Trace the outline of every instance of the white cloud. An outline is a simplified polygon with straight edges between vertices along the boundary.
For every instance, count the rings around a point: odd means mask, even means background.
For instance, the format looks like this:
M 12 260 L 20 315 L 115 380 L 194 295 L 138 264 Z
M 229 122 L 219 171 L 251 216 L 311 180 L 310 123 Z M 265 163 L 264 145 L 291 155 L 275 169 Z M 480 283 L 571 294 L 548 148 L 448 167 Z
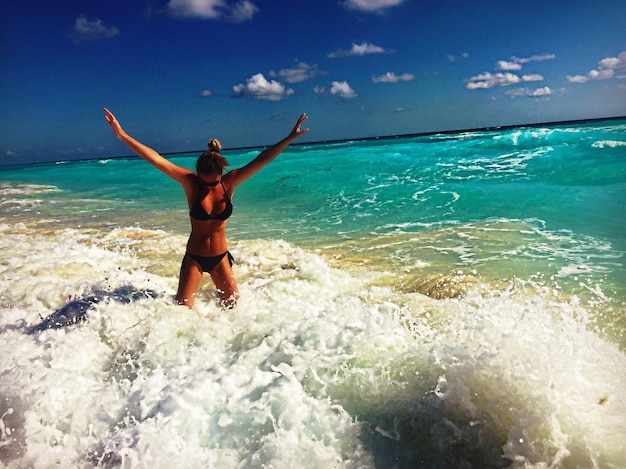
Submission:
M 521 76 L 511 73 L 493 73 L 485 72 L 469 79 L 466 88 L 471 90 L 478 89 L 487 89 L 495 87 L 512 85 L 523 82 L 539 81 L 543 80 L 543 76 L 536 74 L 530 74 Z
M 541 81 L 545 78 L 542 75 L 538 74 L 526 74 L 521 77 L 522 82 Z
M 241 0 L 235 3 L 225 0 L 170 0 L 167 5 L 168 10 L 172 16 L 180 18 L 215 19 L 222 19 L 237 22 L 242 22 L 251 19 L 258 10 L 257 6 L 249 0 Z
M 355 98 L 358 96 L 357 94 L 346 81 L 332 81 L 330 89 L 322 86 L 318 86 L 314 87 L 314 92 L 319 95 L 323 96 L 332 95 L 336 95 L 343 98 Z
M 110 39 L 117 36 L 121 33 L 118 28 L 114 26 L 106 26 L 101 19 L 90 20 L 81 14 L 75 21 L 71 35 L 74 40 L 78 42 L 85 42 Z
M 340 50 L 328 54 L 327 57 L 332 58 L 344 57 L 351 56 L 361 56 L 369 54 L 374 54 L 389 53 L 392 51 L 387 51 L 382 47 L 369 43 L 365 43 L 359 44 L 353 43 L 351 50 Z
M 378 76 L 371 77 L 374 83 L 396 83 L 400 81 L 410 81 L 414 79 L 414 75 L 409 73 L 404 73 L 400 75 L 396 75 L 395 73 L 391 72 L 386 72 L 388 73 Z
M 292 68 L 283 69 L 278 72 L 271 71 L 270 76 L 278 76 L 288 83 L 299 83 L 313 78 L 318 75 L 325 74 L 326 72 L 319 70 L 317 65 L 310 65 L 304 62 L 298 62 L 296 66 Z
M 589 71 L 587 75 L 581 75 L 567 76 L 567 81 L 571 83 L 584 83 L 593 80 L 601 80 L 613 78 L 615 75 L 615 71 L 626 67 L 626 51 L 622 51 L 617 57 L 608 57 L 599 61 L 597 71 L 596 69 Z M 624 75 L 618 75 L 618 78 L 622 78 Z
M 234 21 L 239 22 L 250 20 L 259 10 L 255 4 L 248 0 L 245 0 L 238 2 L 232 10 L 231 17 Z
M 584 83 L 588 81 L 589 79 L 589 77 L 580 75 L 570 76 L 568 75 L 567 77 L 567 81 L 571 83 Z
M 293 89 L 288 89 L 281 83 L 275 80 L 267 81 L 261 72 L 249 78 L 245 84 L 240 84 L 233 86 L 234 97 L 239 97 L 248 96 L 256 99 L 270 101 L 279 101 L 294 93 Z
M 555 54 L 543 54 L 541 55 L 533 55 L 527 58 L 521 58 L 514 56 L 508 61 L 504 60 L 498 61 L 496 64 L 496 69 L 506 71 L 517 71 L 522 69 L 522 65 L 526 64 L 530 62 L 553 60 L 556 58 Z
M 167 7 L 172 15 L 178 17 L 195 17 L 205 19 L 215 19 L 221 16 L 220 8 L 225 4 L 222 0 L 170 0 Z
M 614 70 L 612 69 L 602 69 L 598 70 L 591 70 L 588 75 L 591 79 L 596 80 L 602 80 L 612 78 L 614 75 Z
M 520 58 L 513 56 L 511 59 L 511 61 L 516 63 L 525 64 L 529 62 L 538 61 L 554 60 L 557 56 L 554 54 L 542 54 L 540 55 L 532 55 L 531 57 L 525 58 Z
M 461 59 L 465 59 L 469 58 L 469 55 L 466 51 L 459 56 L 453 55 L 454 54 L 449 54 L 446 56 L 449 62 L 454 62 Z
M 331 83 L 330 94 L 334 95 L 338 95 L 343 98 L 353 98 L 357 97 L 357 94 L 350 86 L 346 81 L 338 82 L 339 81 L 334 81 Z
M 526 97 L 541 97 L 551 95 L 553 92 L 548 86 L 540 88 L 534 89 L 526 88 L 522 88 L 511 90 L 506 93 L 508 96 L 515 97 L 521 96 Z
M 507 60 L 501 60 L 496 63 L 496 69 L 502 71 L 495 73 L 485 72 L 470 78 L 467 82 L 466 88 L 471 90 L 478 89 L 487 89 L 495 87 L 507 86 L 525 82 L 542 81 L 544 77 L 538 74 L 529 74 L 519 75 L 512 72 L 521 70 L 523 65 L 530 62 L 552 60 L 556 58 L 555 54 L 543 54 L 541 55 L 534 55 L 525 58 L 521 58 L 514 56 Z M 515 96 L 516 91 L 506 93 Z M 544 92 L 548 87 L 540 89 Z
M 349 9 L 367 12 L 379 12 L 384 10 L 388 8 L 394 7 L 402 4 L 406 0 L 347 0 L 343 2 L 344 6 Z
M 610 57 L 608 58 L 602 59 L 599 63 L 599 68 L 602 69 L 612 69 L 619 68 L 623 66 L 624 66 L 624 61 L 619 57 Z M 621 54 L 622 55 L 626 56 L 626 52 Z
M 516 71 L 521 70 L 522 66 L 520 63 L 507 61 L 498 61 L 496 65 L 496 69 L 506 71 Z
M 534 90 L 533 90 L 531 94 L 528 94 L 528 96 L 533 97 L 537 97 L 550 95 L 553 93 L 552 89 L 546 86 L 547 87 L 538 88 Z

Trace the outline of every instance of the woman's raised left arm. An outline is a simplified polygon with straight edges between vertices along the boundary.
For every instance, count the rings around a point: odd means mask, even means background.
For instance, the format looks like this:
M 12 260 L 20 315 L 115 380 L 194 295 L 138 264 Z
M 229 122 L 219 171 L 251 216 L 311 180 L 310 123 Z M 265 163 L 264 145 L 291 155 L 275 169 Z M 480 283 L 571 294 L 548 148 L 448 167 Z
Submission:
M 309 117 L 304 112 L 298 119 L 295 125 L 287 137 L 261 152 L 256 158 L 241 168 L 230 171 L 228 174 L 229 183 L 232 188 L 251 177 L 272 161 L 282 152 L 295 140 L 310 130 L 308 128 L 302 129 L 301 126 Z

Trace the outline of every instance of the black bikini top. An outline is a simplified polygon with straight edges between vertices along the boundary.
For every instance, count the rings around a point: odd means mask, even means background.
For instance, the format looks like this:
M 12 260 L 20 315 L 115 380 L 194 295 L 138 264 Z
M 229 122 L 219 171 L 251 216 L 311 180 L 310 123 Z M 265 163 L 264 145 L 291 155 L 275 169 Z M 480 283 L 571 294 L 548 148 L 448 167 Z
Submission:
M 189 213 L 192 218 L 203 221 L 208 220 L 224 220 L 228 219 L 231 215 L 233 211 L 233 206 L 231 201 L 222 182 L 220 179 L 220 183 L 224 191 L 224 195 L 226 203 L 226 206 L 222 212 L 218 214 L 213 215 L 208 213 L 202 205 L 201 202 L 200 193 L 192 206 Z M 208 185 L 204 183 L 198 178 L 199 183 L 202 185 Z

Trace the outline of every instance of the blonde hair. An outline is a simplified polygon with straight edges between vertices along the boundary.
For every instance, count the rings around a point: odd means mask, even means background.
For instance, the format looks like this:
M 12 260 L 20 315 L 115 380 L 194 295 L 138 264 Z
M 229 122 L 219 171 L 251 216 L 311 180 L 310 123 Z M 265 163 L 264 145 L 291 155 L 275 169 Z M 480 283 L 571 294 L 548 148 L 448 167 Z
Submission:
M 208 143 L 208 151 L 214 151 L 219 153 L 221 151 L 222 147 L 220 141 L 214 138 L 215 139 L 211 139 Z
M 229 166 L 228 161 L 219 153 L 222 148 L 222 144 L 216 139 L 211 139 L 208 143 L 208 150 L 199 157 L 196 163 L 196 170 L 198 174 L 205 174 L 222 173 L 225 168 Z

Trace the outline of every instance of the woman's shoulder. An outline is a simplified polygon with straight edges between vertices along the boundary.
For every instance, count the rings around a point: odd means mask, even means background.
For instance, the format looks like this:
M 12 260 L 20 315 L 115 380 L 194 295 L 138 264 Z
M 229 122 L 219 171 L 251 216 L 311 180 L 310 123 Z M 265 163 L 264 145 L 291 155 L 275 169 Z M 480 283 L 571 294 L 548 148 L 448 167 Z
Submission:
M 194 172 L 190 170 L 189 169 L 187 173 L 181 174 L 181 181 L 183 184 L 198 185 L 199 180 L 200 180 L 198 175 Z
M 236 175 L 236 169 L 232 170 L 231 170 L 226 173 L 222 175 L 221 180 L 222 184 L 223 184 L 227 187 L 231 186 L 234 180 L 234 176 Z
M 234 189 L 235 186 L 240 182 L 238 178 L 238 174 L 240 170 L 239 168 L 228 171 L 226 174 L 225 173 L 222 177 L 222 181 L 228 189 Z
M 196 198 L 198 193 L 199 187 L 199 179 L 196 173 L 189 170 L 189 172 L 182 175 L 178 180 L 178 181 L 183 187 L 188 199 Z

